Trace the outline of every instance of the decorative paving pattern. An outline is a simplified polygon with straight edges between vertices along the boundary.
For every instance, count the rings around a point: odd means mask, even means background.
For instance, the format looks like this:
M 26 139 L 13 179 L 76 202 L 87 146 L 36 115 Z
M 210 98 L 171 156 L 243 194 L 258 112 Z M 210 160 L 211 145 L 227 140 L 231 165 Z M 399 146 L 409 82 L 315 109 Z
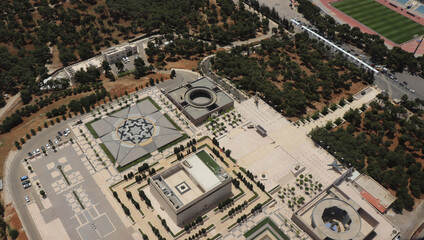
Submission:
M 117 133 L 118 137 L 122 141 L 135 145 L 144 143 L 152 138 L 155 132 L 155 125 L 149 120 L 143 117 L 138 117 L 136 118 L 130 118 L 125 120 L 121 122 L 117 129 Z
M 99 138 L 114 158 L 118 165 L 123 166 L 128 164 L 150 153 L 155 152 L 159 148 L 183 136 L 160 110 L 149 97 L 143 100 L 135 103 L 130 106 L 115 112 L 96 121 L 90 124 L 92 127 L 99 137 Z M 87 151 L 92 147 L 85 145 L 81 148 L 90 156 L 91 154 Z M 88 141 L 92 141 L 90 136 Z

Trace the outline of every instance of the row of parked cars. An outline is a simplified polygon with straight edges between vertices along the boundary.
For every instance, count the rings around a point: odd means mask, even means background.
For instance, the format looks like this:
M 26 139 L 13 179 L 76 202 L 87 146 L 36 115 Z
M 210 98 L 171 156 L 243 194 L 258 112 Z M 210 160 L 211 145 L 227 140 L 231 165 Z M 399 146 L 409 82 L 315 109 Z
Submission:
M 58 131 L 58 135 L 56 137 L 53 141 L 49 139 L 45 146 L 42 146 L 39 148 L 36 149 L 31 152 L 28 152 L 28 156 L 30 157 L 35 156 L 50 149 L 52 145 L 53 147 L 55 143 L 57 145 L 59 145 L 59 142 L 62 141 L 61 135 L 66 137 L 69 135 L 70 131 L 67 127 L 62 133 L 62 131 Z M 41 148 L 41 152 L 40 149 L 40 148 Z M 54 144 L 53 143 L 54 140 Z
M 29 179 L 28 180 L 28 176 L 24 176 L 20 178 L 22 184 L 24 189 L 26 189 L 30 187 L 31 187 L 31 183 Z
M 406 81 L 400 82 L 398 81 L 397 77 L 392 74 L 388 73 L 387 76 L 391 79 L 396 82 L 402 87 L 403 87 L 408 90 L 412 93 L 416 93 L 414 92 L 416 91 L 408 87 L 408 83 Z

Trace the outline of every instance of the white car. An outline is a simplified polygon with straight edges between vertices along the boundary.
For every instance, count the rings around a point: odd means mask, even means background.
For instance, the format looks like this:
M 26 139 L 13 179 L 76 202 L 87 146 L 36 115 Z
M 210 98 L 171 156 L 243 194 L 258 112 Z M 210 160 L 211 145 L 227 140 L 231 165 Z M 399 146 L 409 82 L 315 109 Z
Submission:
M 50 149 L 50 146 L 47 142 L 46 147 L 46 149 Z
M 69 135 L 70 131 L 67 127 L 65 130 Z
M 57 146 L 59 143 L 60 142 L 56 139 L 55 138 L 54 142 Z
M 30 201 L 29 197 L 27 196 L 24 197 L 27 203 L 31 202 Z
M 40 149 L 36 149 L 37 154 L 40 154 Z

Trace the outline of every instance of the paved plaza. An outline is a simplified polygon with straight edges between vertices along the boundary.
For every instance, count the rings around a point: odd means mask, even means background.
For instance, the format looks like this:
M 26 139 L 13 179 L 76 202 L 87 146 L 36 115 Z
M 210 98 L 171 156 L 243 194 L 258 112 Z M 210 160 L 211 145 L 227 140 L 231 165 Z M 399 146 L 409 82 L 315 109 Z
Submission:
M 77 144 L 66 143 L 58 148 L 57 152 L 50 151 L 46 157 L 41 155 L 32 159 L 30 163 L 35 173 L 30 174 L 30 178 L 35 186 L 37 181 L 45 192 L 48 198 L 39 197 L 40 201 L 36 201 L 32 203 L 30 208 L 31 214 L 36 222 L 40 221 L 44 222 L 46 227 L 44 232 L 40 231 L 46 239 L 80 239 L 84 240 L 97 239 L 116 239 L 118 238 L 129 239 L 133 230 L 125 227 L 116 213 L 104 196 L 97 183 L 93 178 L 92 173 L 99 174 L 98 172 L 92 171 L 91 166 L 85 166 L 81 160 L 85 158 L 85 154 L 80 151 Z M 34 200 L 38 199 L 33 196 Z M 54 229 L 58 229 L 57 233 Z

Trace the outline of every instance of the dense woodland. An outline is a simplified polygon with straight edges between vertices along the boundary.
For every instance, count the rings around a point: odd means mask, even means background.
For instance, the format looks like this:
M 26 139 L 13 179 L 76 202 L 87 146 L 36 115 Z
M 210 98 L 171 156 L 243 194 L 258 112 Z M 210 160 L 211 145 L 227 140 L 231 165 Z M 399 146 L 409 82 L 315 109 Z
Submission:
M 322 42 L 309 38 L 306 33 L 296 34 L 294 41 L 283 35 L 281 40 L 275 38 L 261 41 L 261 47 L 244 46 L 233 48 L 229 53 L 221 51 L 217 53 L 213 66 L 218 73 L 232 80 L 234 84 L 251 93 L 260 92 L 266 101 L 275 107 L 277 111 L 282 111 L 289 117 L 300 117 L 306 113 L 307 108 L 315 109 L 314 103 L 323 101 L 328 102 L 334 94 L 339 94 L 344 90 L 349 90 L 354 82 L 372 83 L 374 79 L 372 74 L 356 67 L 339 54 L 335 56 L 329 52 Z
M 406 119 L 406 109 L 399 105 L 394 105 L 383 96 L 379 96 L 381 100 L 382 104 L 378 104 L 374 102 L 370 104 L 370 108 L 361 114 L 359 109 L 351 110 L 345 113 L 344 118 L 347 123 L 340 127 L 332 131 L 328 131 L 324 128 L 319 128 L 315 129 L 310 133 L 313 140 L 324 148 L 328 149 L 340 161 L 348 166 L 353 166 L 358 170 L 366 173 L 387 188 L 393 189 L 396 193 L 397 199 L 392 206 L 397 212 L 403 209 L 412 210 L 414 203 L 412 196 L 419 199 L 424 193 L 424 172 L 422 164 L 424 161 L 424 120 L 415 114 Z
M 137 35 L 157 31 L 169 36 L 175 33 L 192 35 L 221 44 L 226 44 L 237 39 L 247 39 L 255 36 L 258 29 L 268 22 L 261 22 L 258 16 L 244 9 L 244 5 L 236 6 L 232 0 L 203 1 L 195 0 L 175 0 L 161 1 L 139 0 L 106 0 L 103 4 L 99 4 L 97 0 L 8 0 L 0 2 L 0 8 L 4 11 L 0 18 L 0 106 L 4 105 L 3 93 L 13 94 L 20 92 L 26 99 L 31 100 L 31 94 L 41 94 L 40 89 L 39 79 L 46 79 L 48 70 L 45 65 L 52 62 L 51 49 L 57 47 L 61 63 L 66 66 L 76 61 L 87 59 L 98 53 L 102 50 L 118 43 L 122 40 L 129 39 Z

